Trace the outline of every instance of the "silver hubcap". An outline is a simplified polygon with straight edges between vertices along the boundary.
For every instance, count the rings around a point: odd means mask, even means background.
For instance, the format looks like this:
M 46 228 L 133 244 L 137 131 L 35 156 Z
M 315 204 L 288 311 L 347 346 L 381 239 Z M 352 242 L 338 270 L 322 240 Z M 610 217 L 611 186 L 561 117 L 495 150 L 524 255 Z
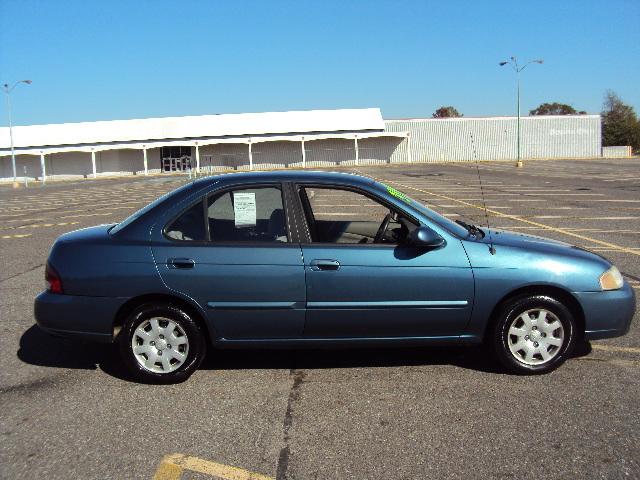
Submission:
M 564 328 L 556 315 L 546 309 L 532 309 L 524 312 L 513 320 L 508 330 L 507 341 L 510 352 L 518 361 L 528 365 L 540 365 L 548 362 L 558 354 L 564 342 Z
M 135 330 L 131 342 L 134 355 L 139 364 L 146 370 L 156 373 L 169 373 L 178 369 L 184 362 L 188 355 L 188 339 L 182 327 L 171 319 L 160 317 L 155 317 L 141 323 Z

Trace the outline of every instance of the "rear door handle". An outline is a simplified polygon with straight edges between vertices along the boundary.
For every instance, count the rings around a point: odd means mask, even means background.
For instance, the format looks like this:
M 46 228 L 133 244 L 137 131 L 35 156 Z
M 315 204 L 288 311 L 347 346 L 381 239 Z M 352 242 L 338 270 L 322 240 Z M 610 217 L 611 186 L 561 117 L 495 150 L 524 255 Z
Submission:
M 339 270 L 340 264 L 337 260 L 323 259 L 315 259 L 310 262 L 310 266 L 312 270 L 317 271 L 334 271 Z
M 169 268 L 182 269 L 189 269 L 194 268 L 196 262 L 192 259 L 186 258 L 170 258 L 166 261 Z

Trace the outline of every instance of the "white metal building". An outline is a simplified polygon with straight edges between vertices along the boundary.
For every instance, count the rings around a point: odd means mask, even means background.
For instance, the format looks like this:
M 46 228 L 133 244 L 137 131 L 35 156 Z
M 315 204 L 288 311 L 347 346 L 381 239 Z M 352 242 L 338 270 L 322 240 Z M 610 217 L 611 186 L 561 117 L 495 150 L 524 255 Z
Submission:
M 511 160 L 517 158 L 517 117 L 467 118 L 463 117 L 446 119 L 421 119 L 389 120 L 385 122 L 387 131 L 409 133 L 410 142 L 403 142 L 392 156 L 391 161 L 405 161 L 408 147 L 414 161 L 425 162 L 490 160 Z M 601 121 L 599 115 L 572 115 L 570 116 L 533 116 L 521 117 L 521 155 L 522 159 L 553 158 L 594 158 L 602 156 L 601 139 Z
M 69 178 L 173 172 L 191 169 L 202 171 L 263 168 L 307 167 L 389 163 L 516 159 L 516 117 L 436 119 L 384 120 L 378 108 L 193 116 L 26 126 L 13 127 L 18 178 Z M 521 125 L 522 158 L 546 158 L 601 157 L 600 117 L 596 115 L 523 117 Z M 0 128 L 0 180 L 13 180 L 9 128 Z

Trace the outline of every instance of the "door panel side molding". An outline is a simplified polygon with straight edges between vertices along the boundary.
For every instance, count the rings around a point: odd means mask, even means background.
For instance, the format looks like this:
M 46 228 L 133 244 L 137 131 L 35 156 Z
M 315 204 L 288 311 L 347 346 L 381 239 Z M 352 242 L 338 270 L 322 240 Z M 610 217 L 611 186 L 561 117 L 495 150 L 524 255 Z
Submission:
M 290 309 L 304 309 L 304 302 L 208 302 L 206 306 L 210 309 L 225 310 L 267 310 Z
M 307 302 L 307 308 L 311 309 L 320 308 L 318 309 L 337 308 L 369 308 L 374 309 L 403 307 L 404 308 L 423 308 L 428 307 L 451 308 L 463 308 L 469 305 L 469 302 L 465 300 L 447 300 L 443 301 L 388 301 L 374 302 L 370 301 L 364 302 Z

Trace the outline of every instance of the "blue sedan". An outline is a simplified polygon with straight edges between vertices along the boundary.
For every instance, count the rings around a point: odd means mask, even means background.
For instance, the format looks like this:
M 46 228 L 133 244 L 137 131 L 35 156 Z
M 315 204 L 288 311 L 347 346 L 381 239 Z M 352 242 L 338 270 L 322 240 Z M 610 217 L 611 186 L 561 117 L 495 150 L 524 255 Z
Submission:
M 52 247 L 46 269 L 48 288 L 35 299 L 35 317 L 40 327 L 53 334 L 119 344 L 123 361 L 139 381 L 164 383 L 184 381 L 197 369 L 209 348 L 264 348 L 287 347 L 476 344 L 484 343 L 506 370 L 517 373 L 545 373 L 563 364 L 579 341 L 621 336 L 628 332 L 635 309 L 635 295 L 616 267 L 599 255 L 553 240 L 479 227 L 447 219 L 393 188 L 361 176 L 342 173 L 288 171 L 218 175 L 194 181 L 156 200 L 119 224 L 91 227 L 62 235 Z

